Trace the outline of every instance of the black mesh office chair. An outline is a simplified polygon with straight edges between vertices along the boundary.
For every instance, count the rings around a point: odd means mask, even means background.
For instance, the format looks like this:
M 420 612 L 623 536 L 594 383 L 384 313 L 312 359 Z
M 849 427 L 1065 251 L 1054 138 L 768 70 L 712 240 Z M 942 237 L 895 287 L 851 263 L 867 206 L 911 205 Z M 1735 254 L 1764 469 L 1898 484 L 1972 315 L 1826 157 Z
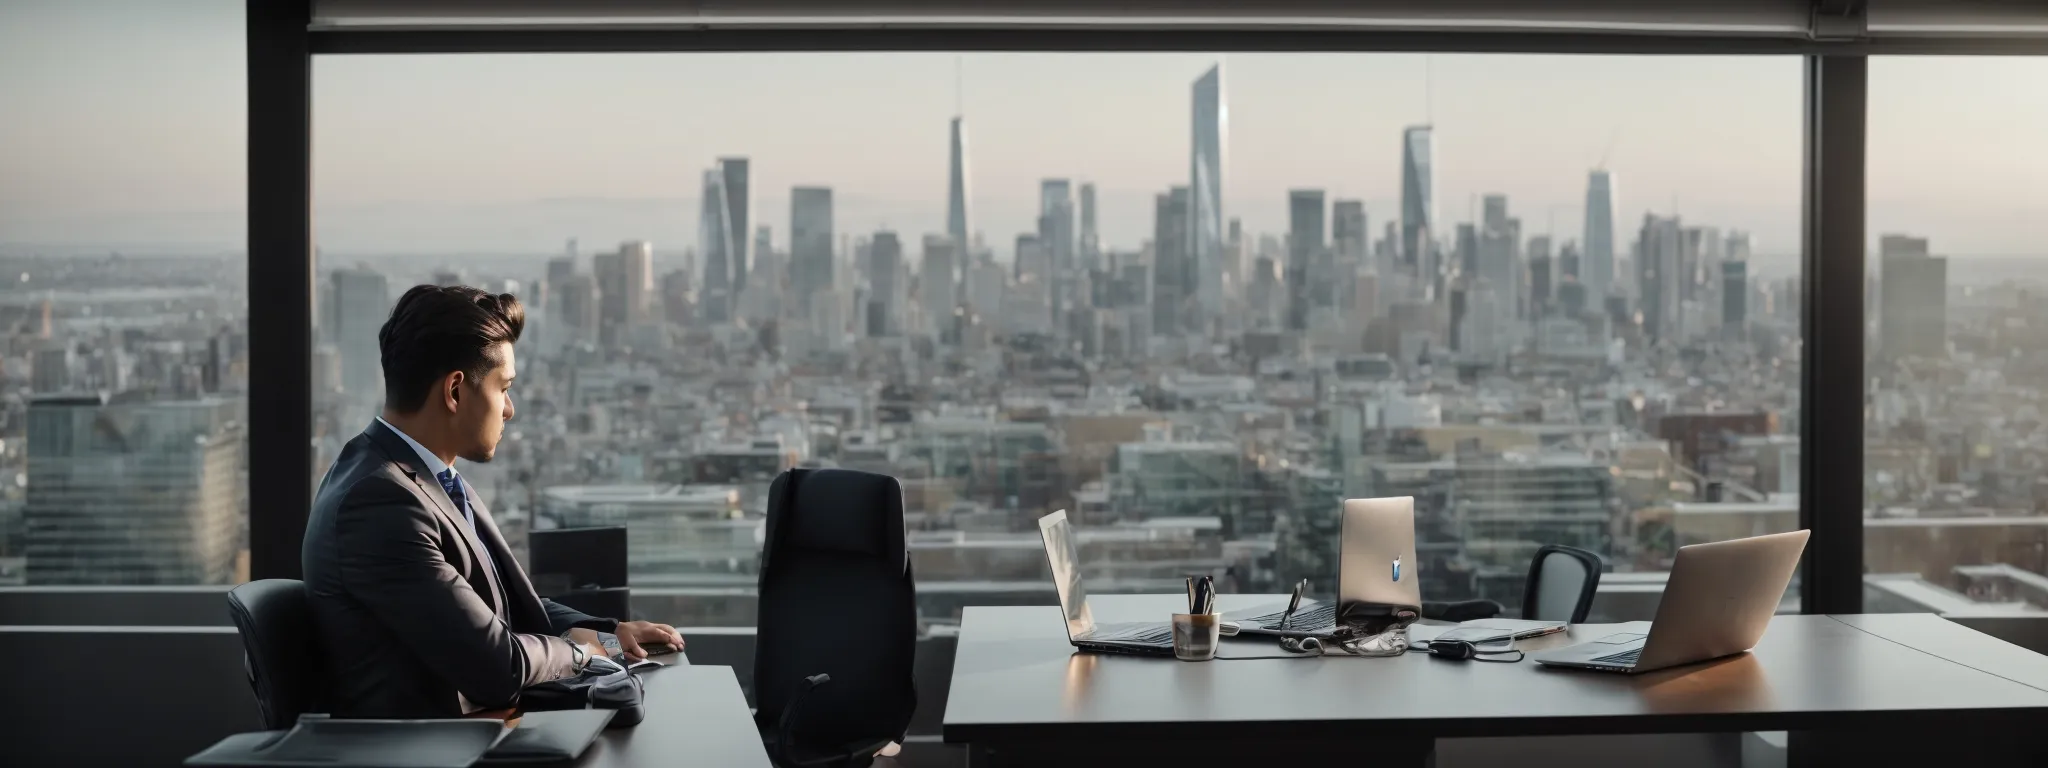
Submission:
M 1582 623 L 1589 615 L 1603 568 L 1603 559 L 1595 553 L 1574 547 L 1559 545 L 1546 545 L 1540 548 L 1533 559 L 1525 591 L 1522 619 Z
M 754 680 L 757 722 L 776 762 L 784 766 L 867 766 L 878 751 L 904 736 L 916 703 L 912 672 L 916 643 L 915 593 L 906 544 L 901 486 L 893 477 L 843 469 L 793 469 L 776 478 L 769 492 L 765 542 L 760 581 Z
M 302 581 L 285 579 L 266 579 L 239 585 L 228 593 L 229 611 L 245 647 L 245 671 L 256 698 L 265 730 L 290 729 L 302 713 L 326 711 L 328 689 L 323 654 Z

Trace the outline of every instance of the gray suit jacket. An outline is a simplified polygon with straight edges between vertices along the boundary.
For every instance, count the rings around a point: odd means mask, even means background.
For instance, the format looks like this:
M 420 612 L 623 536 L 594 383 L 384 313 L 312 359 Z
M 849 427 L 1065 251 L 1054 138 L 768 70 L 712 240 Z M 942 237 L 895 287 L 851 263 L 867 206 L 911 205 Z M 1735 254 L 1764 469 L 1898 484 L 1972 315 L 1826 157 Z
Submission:
M 383 423 L 377 422 L 346 444 L 316 493 L 302 548 L 303 577 L 331 677 L 332 711 L 340 717 L 447 717 L 463 715 L 462 699 L 486 709 L 513 706 L 523 687 L 574 674 L 571 647 L 557 635 L 577 627 L 614 632 L 617 621 L 592 617 L 539 597 L 482 503 L 471 494 L 475 533 L 412 448 Z

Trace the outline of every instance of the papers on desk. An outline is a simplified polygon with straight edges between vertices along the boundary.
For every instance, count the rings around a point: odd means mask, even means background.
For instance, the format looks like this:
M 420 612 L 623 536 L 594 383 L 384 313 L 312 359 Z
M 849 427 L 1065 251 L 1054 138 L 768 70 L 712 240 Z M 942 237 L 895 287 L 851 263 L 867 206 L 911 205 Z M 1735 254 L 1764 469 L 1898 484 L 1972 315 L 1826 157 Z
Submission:
M 1454 625 L 1447 625 L 1416 623 L 1408 627 L 1410 641 L 1417 645 L 1423 645 L 1453 630 L 1494 629 L 1517 640 L 1541 636 L 1565 630 L 1568 624 L 1562 622 L 1552 622 L 1493 618 L 1473 620 Z

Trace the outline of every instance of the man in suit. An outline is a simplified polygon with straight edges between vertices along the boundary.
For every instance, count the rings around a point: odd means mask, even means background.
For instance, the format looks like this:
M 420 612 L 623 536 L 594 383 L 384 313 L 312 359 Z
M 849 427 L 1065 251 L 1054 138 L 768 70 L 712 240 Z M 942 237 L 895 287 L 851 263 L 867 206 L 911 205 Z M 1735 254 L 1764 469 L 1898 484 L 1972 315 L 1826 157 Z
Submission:
M 514 705 L 523 687 L 576 674 L 591 658 L 605 654 L 597 632 L 615 633 L 625 654 L 644 658 L 643 643 L 684 644 L 673 627 L 596 618 L 539 597 L 476 494 L 453 466 L 458 459 L 489 462 L 514 411 L 510 391 L 516 372 L 513 346 L 523 329 L 523 309 L 515 297 L 467 287 L 422 285 L 401 296 L 378 336 L 386 389 L 383 415 L 345 445 L 317 491 L 303 543 L 302 564 L 311 608 L 322 637 L 338 717 L 447 717 Z

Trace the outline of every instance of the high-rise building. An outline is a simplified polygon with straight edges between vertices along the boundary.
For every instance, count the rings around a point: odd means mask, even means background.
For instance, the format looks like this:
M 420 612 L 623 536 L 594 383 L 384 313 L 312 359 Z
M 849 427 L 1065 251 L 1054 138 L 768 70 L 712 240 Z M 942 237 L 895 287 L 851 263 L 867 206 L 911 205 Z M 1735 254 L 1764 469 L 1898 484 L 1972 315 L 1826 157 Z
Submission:
M 949 178 L 948 187 L 947 232 L 963 250 L 969 242 L 969 183 L 967 163 L 964 117 L 956 115 L 951 121 Z
M 1051 310 L 1056 329 L 1060 324 L 1056 318 L 1063 318 L 1072 301 L 1070 282 L 1075 266 L 1076 236 L 1076 220 L 1071 182 L 1067 179 L 1043 179 L 1041 183 L 1041 203 L 1038 234 L 1040 243 L 1046 250 L 1050 263 L 1046 279 L 1050 292 Z
M 1749 263 L 1743 259 L 1729 259 L 1721 262 L 1720 268 L 1721 292 L 1721 324 L 1724 335 L 1732 339 L 1739 339 L 1745 335 L 1748 321 L 1748 304 L 1749 292 L 1747 268 Z
M 334 298 L 336 326 L 335 344 L 340 352 L 344 391 L 366 402 L 381 402 L 384 393 L 378 334 L 391 313 L 393 299 L 384 275 L 365 266 L 352 269 L 337 269 L 331 276 Z
M 541 303 L 544 310 L 553 317 L 560 317 L 559 300 L 558 294 L 561 288 L 576 271 L 577 258 L 573 253 L 548 260 L 545 287 L 548 294 Z
M 797 187 L 792 190 L 790 236 L 790 298 L 799 308 L 811 300 L 814 293 L 830 291 L 834 285 L 833 224 L 833 206 L 832 189 L 823 187 Z
M 1289 238 L 1285 280 L 1288 297 L 1285 329 L 1292 331 L 1306 330 L 1312 301 L 1311 278 L 1313 267 L 1327 247 L 1325 238 L 1326 226 L 1325 198 L 1322 189 L 1296 189 L 1289 192 Z
M 897 329 L 898 303 L 901 295 L 902 251 L 899 236 L 891 231 L 879 231 L 873 237 L 867 250 L 868 259 L 865 270 L 869 287 L 868 301 L 864 317 L 865 334 L 870 337 L 894 336 Z
M 624 343 L 631 328 L 653 319 L 648 308 L 653 281 L 651 244 L 644 241 L 630 241 L 622 244 L 616 253 L 596 255 L 593 260 L 593 269 L 600 293 L 598 335 L 600 344 L 609 346 Z
M 696 308 L 692 276 L 688 269 L 677 269 L 664 274 L 661 279 L 661 291 L 664 320 L 678 326 L 688 326 L 696 319 Z
M 1224 237 L 1223 182 L 1227 117 L 1220 64 L 1216 64 L 1194 81 L 1191 91 L 1190 210 L 1187 220 L 1190 261 L 1195 283 L 1194 301 L 1200 317 L 1215 317 L 1223 311 Z
M 1616 261 L 1615 242 L 1616 230 L 1614 216 L 1616 209 L 1616 191 L 1612 175 L 1606 169 L 1594 169 L 1589 175 L 1585 207 L 1585 222 L 1579 271 L 1580 282 L 1585 285 L 1588 299 L 1594 306 L 1603 306 L 1608 296 L 1615 295 L 1614 282 Z
M 1880 325 L 1880 350 L 1889 358 L 1923 357 L 1937 358 L 1946 356 L 1946 312 L 1947 258 L 1930 255 L 1928 239 L 1894 234 L 1880 237 L 1881 291 L 1879 299 Z
M 1363 202 L 1358 200 L 1334 200 L 1331 209 L 1331 244 L 1340 265 L 1354 266 L 1365 263 L 1368 252 L 1368 222 Z
M 728 157 L 717 160 L 722 177 L 722 190 L 727 221 L 726 231 L 731 235 L 733 251 L 729 255 L 734 283 L 732 292 L 735 300 L 747 290 L 747 280 L 752 269 L 753 255 L 745 236 L 751 231 L 750 160 L 744 157 Z
M 1680 294 L 1681 266 L 1684 235 L 1680 220 L 1676 217 L 1666 218 L 1647 213 L 1636 246 L 1636 266 L 1638 278 L 1638 311 L 1645 340 L 1649 343 L 1676 342 L 1680 324 Z
M 1401 262 L 1412 274 L 1426 283 L 1434 278 L 1421 272 L 1428 266 L 1424 252 L 1430 245 L 1436 227 L 1432 171 L 1433 163 L 1433 128 L 1427 124 L 1407 127 L 1403 132 L 1401 175 Z
M 1551 240 L 1547 235 L 1529 238 L 1525 252 L 1530 288 L 1527 314 L 1532 318 L 1544 316 L 1552 304 L 1554 286 L 1553 263 L 1551 253 Z
M 951 237 L 941 235 L 928 235 L 923 239 L 919 280 L 919 301 L 925 323 L 924 331 L 938 337 L 944 337 L 952 327 L 957 298 L 960 293 L 959 277 L 958 273 L 960 261 Z
M 703 173 L 699 223 L 699 252 L 703 257 L 703 286 L 699 302 L 704 322 L 715 324 L 729 323 L 734 317 L 739 287 L 744 281 L 743 271 L 736 261 L 745 233 L 743 229 L 735 230 L 727 206 L 729 200 L 725 188 L 726 174 L 718 167 Z
M 1484 295 L 1484 300 L 1497 302 L 1499 306 L 1491 308 L 1504 329 L 1521 314 L 1520 298 L 1523 294 L 1519 251 L 1520 237 L 1520 221 L 1509 216 L 1508 200 L 1505 195 L 1493 194 L 1483 197 L 1483 217 L 1479 231 L 1475 272 L 1468 282 L 1477 285 L 1483 284 L 1488 290 Z M 1469 299 L 1476 305 L 1483 297 L 1475 292 Z
M 1082 266 L 1089 270 L 1103 269 L 1100 240 L 1098 229 L 1096 186 L 1092 183 L 1083 183 L 1079 189 L 1079 244 Z
M 579 342 L 596 342 L 600 326 L 601 296 L 596 279 L 591 274 L 575 273 L 567 278 L 560 292 L 561 317 L 565 327 L 571 330 L 569 338 Z M 346 355 L 343 363 L 346 370 Z
M 58 343 L 36 351 L 33 364 L 32 389 L 37 394 L 57 394 L 69 391 L 71 384 L 71 371 L 74 361 L 73 349 L 67 344 Z
M 28 583 L 32 585 L 91 584 L 148 585 L 229 584 L 247 576 L 236 572 L 247 514 L 246 485 L 243 474 L 245 408 L 239 399 L 156 401 L 69 395 L 35 398 L 27 411 L 27 484 L 24 510 Z
M 1154 260 L 1152 302 L 1152 331 L 1155 336 L 1180 336 L 1184 330 L 1199 332 L 1199 328 L 1183 328 L 1183 319 L 1189 317 L 1196 302 L 1195 255 L 1188 239 L 1192 231 L 1187 225 L 1194 204 L 1189 187 L 1174 186 L 1168 193 L 1155 196 Z

